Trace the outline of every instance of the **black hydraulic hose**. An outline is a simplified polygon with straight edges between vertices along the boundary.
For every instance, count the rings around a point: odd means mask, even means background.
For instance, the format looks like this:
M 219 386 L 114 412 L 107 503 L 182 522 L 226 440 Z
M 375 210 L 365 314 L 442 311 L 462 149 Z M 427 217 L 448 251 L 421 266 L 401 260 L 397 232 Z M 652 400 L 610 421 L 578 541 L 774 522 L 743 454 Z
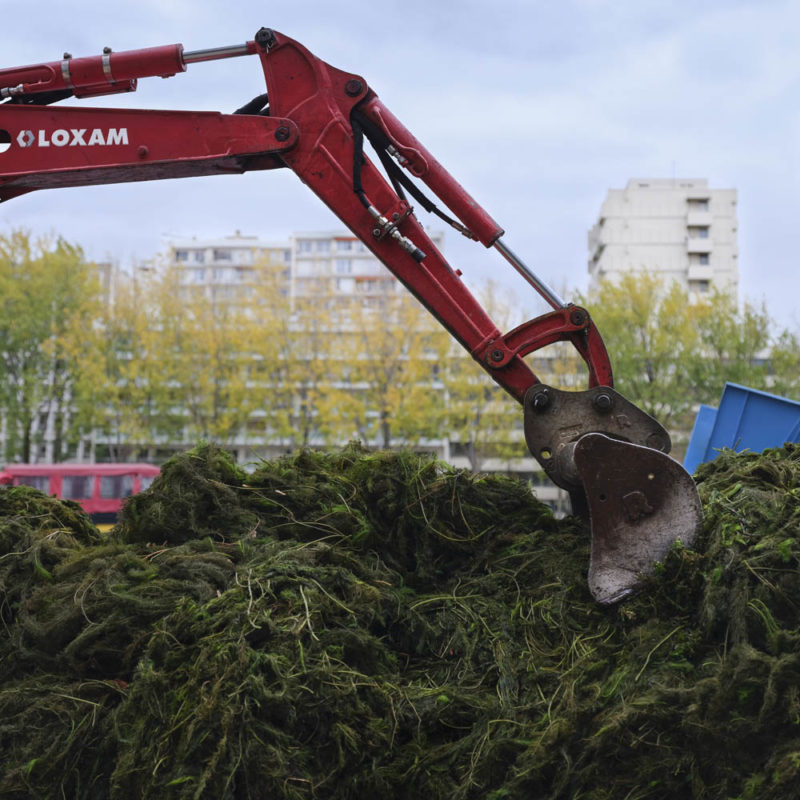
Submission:
M 411 196 L 428 212 L 436 215 L 449 225 L 470 238 L 476 238 L 467 228 L 437 207 L 435 203 L 429 199 L 407 174 L 394 160 L 386 150 L 393 144 L 383 131 L 363 115 L 354 110 L 351 115 L 351 126 L 359 141 L 356 146 L 363 165 L 363 140 L 364 134 L 375 149 L 382 164 L 399 196 L 405 200 L 402 188 L 406 189 Z
M 264 93 L 259 95 L 234 112 L 232 113 L 239 115 L 260 115 L 269 116 L 268 95 Z
M 371 205 L 363 189 L 362 172 L 364 161 L 363 143 L 364 139 L 364 132 L 359 121 L 352 117 L 351 124 L 354 136 L 353 178 L 353 190 L 365 207 L 369 209 Z
M 20 95 L 12 96 L 7 102 L 10 104 L 43 106 L 58 102 L 73 96 L 73 91 L 70 89 L 63 89 L 24 95 Z

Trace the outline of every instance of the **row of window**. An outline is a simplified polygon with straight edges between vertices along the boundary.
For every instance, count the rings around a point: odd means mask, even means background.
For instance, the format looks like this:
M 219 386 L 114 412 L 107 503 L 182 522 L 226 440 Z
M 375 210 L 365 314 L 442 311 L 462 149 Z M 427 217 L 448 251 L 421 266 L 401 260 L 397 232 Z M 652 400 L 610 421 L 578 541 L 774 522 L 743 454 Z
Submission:
M 208 271 L 204 268 L 195 268 L 182 273 L 183 282 L 204 283 L 210 273 L 211 283 L 222 283 L 247 282 L 253 280 L 255 274 L 253 270 L 243 270 L 218 268 Z
M 308 278 L 322 279 L 331 274 L 332 269 L 334 276 L 380 277 L 388 274 L 386 269 L 377 259 L 349 259 L 341 258 L 330 260 L 308 258 L 306 259 L 297 259 L 295 271 L 295 277 L 299 279 Z
M 251 269 L 232 269 L 216 268 L 209 270 L 202 268 L 194 268 L 182 272 L 181 278 L 183 283 L 205 283 L 210 275 L 210 282 L 214 284 L 246 284 L 255 282 L 256 272 Z M 279 276 L 284 280 L 288 282 L 290 275 L 288 270 L 283 270 Z
M 249 249 L 239 249 L 221 248 L 211 250 L 211 261 L 216 262 L 224 262 L 251 263 L 263 257 L 264 253 L 259 253 Z M 207 250 L 203 249 L 190 250 L 186 249 L 175 249 L 174 258 L 177 263 L 196 263 L 201 264 L 206 263 Z M 279 256 L 284 263 L 291 263 L 291 251 L 287 249 L 279 252 L 270 254 L 273 258 Z
M 367 249 L 361 241 L 354 239 L 336 239 L 333 244 L 330 239 L 301 239 L 297 241 L 297 249 L 298 253 L 309 253 L 314 252 L 323 254 L 327 254 L 331 252 L 332 244 L 334 245 L 335 252 L 363 252 Z

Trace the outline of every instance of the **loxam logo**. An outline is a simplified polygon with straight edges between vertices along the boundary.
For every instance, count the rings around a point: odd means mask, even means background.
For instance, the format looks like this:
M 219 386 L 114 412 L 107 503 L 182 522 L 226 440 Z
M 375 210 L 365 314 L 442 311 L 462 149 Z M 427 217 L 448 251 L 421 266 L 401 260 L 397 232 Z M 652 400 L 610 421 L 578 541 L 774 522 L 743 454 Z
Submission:
M 95 128 L 93 129 L 57 129 L 51 132 L 39 129 L 36 133 L 31 130 L 21 130 L 15 139 L 19 146 L 25 148 L 33 146 L 48 147 L 52 145 L 56 147 L 128 145 L 128 135 L 127 128 L 111 128 L 105 129 Z

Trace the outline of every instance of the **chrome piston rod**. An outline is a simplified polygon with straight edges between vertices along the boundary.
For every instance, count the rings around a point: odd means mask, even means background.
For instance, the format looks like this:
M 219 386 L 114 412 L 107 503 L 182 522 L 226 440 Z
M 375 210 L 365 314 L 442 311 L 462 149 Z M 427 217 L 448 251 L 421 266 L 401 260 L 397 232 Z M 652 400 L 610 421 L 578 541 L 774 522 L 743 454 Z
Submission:
M 555 310 L 566 307 L 571 304 L 566 302 L 534 273 L 499 239 L 493 245 L 514 268 Z
M 182 56 L 185 64 L 195 63 L 236 57 L 245 56 L 250 54 L 247 44 L 241 44 L 211 48 L 209 49 L 184 52 Z

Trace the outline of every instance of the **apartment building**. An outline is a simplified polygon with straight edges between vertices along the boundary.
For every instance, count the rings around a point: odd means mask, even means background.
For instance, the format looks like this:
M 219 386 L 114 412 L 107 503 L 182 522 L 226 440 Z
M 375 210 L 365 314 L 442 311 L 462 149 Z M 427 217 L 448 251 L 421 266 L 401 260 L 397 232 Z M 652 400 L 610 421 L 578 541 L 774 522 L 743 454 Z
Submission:
M 372 254 L 359 239 L 345 231 L 295 234 L 292 238 L 293 266 L 292 275 L 292 297 L 306 297 L 321 294 L 334 297 L 364 300 L 367 304 L 380 295 L 391 295 L 403 288 L 392 274 Z
M 291 280 L 292 250 L 290 241 L 268 241 L 236 231 L 232 236 L 205 239 L 197 237 L 173 239 L 167 243 L 168 267 L 180 270 L 181 295 L 185 296 L 191 291 L 203 291 L 210 299 L 221 302 L 234 302 L 241 293 L 258 280 L 258 268 L 267 263 L 281 267 L 288 295 Z
M 738 297 L 737 193 L 735 189 L 711 189 L 706 179 L 631 179 L 623 189 L 610 189 L 601 207 L 598 220 L 588 234 L 590 291 L 604 280 L 611 280 L 628 271 L 644 271 L 661 275 L 667 283 L 677 281 L 695 300 L 715 289 Z
M 270 241 L 236 232 L 231 236 L 209 239 L 197 237 L 173 239 L 167 243 L 167 265 L 181 271 L 180 283 L 185 290 L 202 288 L 211 299 L 233 301 L 240 290 L 257 280 L 257 266 L 265 264 L 282 265 L 288 297 L 295 298 L 319 295 L 350 300 L 357 299 L 364 305 L 374 304 L 378 298 L 405 290 L 388 269 L 351 233 L 341 230 L 297 233 L 282 241 Z M 437 233 L 431 235 L 438 248 L 442 246 L 443 234 Z

